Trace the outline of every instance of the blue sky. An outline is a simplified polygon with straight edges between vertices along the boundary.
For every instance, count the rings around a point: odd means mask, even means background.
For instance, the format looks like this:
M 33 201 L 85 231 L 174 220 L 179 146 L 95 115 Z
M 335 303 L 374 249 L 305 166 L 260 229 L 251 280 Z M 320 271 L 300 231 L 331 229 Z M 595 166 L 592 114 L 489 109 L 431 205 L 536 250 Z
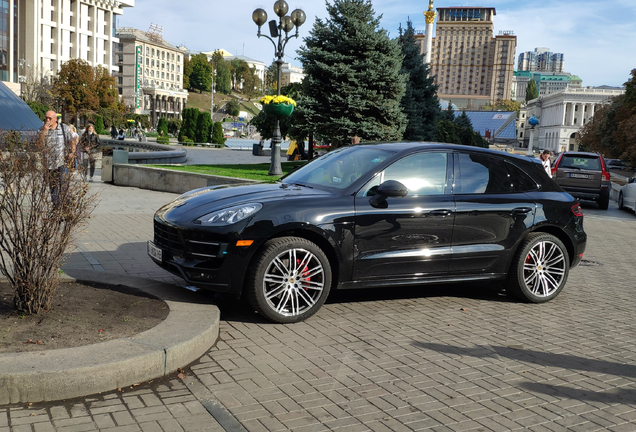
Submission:
M 551 51 L 565 53 L 565 71 L 581 76 L 584 86 L 612 85 L 620 86 L 628 79 L 630 70 L 636 67 L 636 0 L 610 0 L 602 1 L 578 0 L 537 0 L 529 1 L 507 0 L 435 0 L 435 7 L 473 6 L 496 7 L 496 15 L 494 20 L 495 34 L 503 30 L 512 30 L 517 36 L 516 59 L 521 52 L 530 51 L 537 47 L 549 47 Z M 260 7 L 267 11 L 270 20 L 275 16 L 272 8 L 275 0 L 234 0 L 224 2 L 217 0 L 135 0 L 135 8 L 125 8 L 123 16 L 119 18 L 118 26 L 147 30 L 152 23 L 162 26 L 164 39 L 174 45 L 184 45 L 195 51 L 209 51 L 222 48 L 234 54 L 244 55 L 268 64 L 274 59 L 274 47 L 267 39 L 256 37 L 257 29 L 251 18 L 252 11 Z M 423 13 L 428 6 L 427 0 L 371 0 L 377 16 L 382 14 L 380 25 L 393 37 L 398 36 L 398 27 L 410 18 L 417 30 L 426 28 Z M 300 29 L 300 37 L 290 40 L 285 50 L 286 60 L 298 65 L 295 52 L 302 44 L 302 38 L 308 36 L 316 17 L 327 18 L 325 2 L 321 0 L 288 1 L 290 11 L 300 7 L 307 15 L 307 21 Z M 264 26 L 263 32 L 269 34 Z

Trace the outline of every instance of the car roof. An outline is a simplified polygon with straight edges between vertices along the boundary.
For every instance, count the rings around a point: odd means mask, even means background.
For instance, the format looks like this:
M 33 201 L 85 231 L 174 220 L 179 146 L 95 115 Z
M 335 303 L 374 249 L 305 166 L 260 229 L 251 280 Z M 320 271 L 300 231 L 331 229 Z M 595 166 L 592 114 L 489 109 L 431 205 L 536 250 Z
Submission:
M 355 147 L 366 146 L 372 146 L 377 147 L 391 151 L 405 154 L 424 149 L 429 150 L 439 149 L 464 151 L 479 152 L 512 158 L 522 161 L 535 161 L 534 155 L 531 159 L 524 155 L 504 152 L 500 150 L 496 150 L 458 144 L 453 144 L 434 142 L 387 142 L 383 143 L 363 143 L 354 145 Z
M 580 152 L 568 151 L 563 153 L 564 156 L 584 156 L 597 157 L 601 157 L 601 155 L 597 153 L 587 152 Z

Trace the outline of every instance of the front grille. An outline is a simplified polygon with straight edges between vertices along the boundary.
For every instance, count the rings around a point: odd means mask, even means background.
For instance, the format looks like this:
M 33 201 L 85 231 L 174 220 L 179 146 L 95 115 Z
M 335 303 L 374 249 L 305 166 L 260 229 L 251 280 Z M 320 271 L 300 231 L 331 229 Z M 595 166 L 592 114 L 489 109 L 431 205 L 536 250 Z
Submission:
M 154 242 L 158 247 L 172 251 L 174 253 L 183 253 L 184 251 L 183 243 L 177 229 L 161 223 L 155 220 L 154 223 Z

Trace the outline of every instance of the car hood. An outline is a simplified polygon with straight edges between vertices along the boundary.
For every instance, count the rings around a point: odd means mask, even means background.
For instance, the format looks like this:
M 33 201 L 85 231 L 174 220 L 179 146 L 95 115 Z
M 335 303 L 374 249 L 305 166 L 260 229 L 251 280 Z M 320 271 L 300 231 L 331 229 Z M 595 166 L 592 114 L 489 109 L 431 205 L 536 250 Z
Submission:
M 250 202 L 264 203 L 284 199 L 295 198 L 304 196 L 311 197 L 329 195 L 329 193 L 324 191 L 315 189 L 305 186 L 280 183 L 268 184 L 233 185 L 213 186 L 194 190 L 180 196 L 176 199 L 160 208 L 156 214 L 159 218 L 170 219 L 169 214 L 174 213 L 181 215 L 187 214 L 198 215 L 211 211 Z

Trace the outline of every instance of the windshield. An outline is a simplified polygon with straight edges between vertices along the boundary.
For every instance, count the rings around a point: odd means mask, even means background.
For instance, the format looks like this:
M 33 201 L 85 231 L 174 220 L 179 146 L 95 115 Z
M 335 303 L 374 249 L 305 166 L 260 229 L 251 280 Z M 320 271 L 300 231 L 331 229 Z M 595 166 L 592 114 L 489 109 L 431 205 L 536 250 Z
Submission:
M 390 157 L 393 153 L 372 146 L 367 147 L 346 147 L 332 151 L 318 159 L 290 174 L 283 179 L 283 183 L 301 184 L 312 186 L 344 189 L 361 177 L 372 171 Z

